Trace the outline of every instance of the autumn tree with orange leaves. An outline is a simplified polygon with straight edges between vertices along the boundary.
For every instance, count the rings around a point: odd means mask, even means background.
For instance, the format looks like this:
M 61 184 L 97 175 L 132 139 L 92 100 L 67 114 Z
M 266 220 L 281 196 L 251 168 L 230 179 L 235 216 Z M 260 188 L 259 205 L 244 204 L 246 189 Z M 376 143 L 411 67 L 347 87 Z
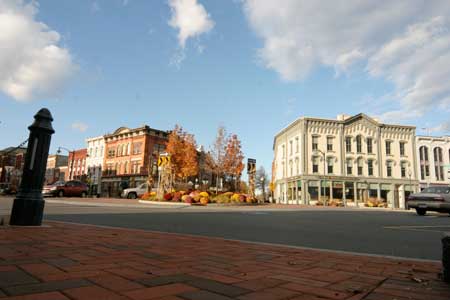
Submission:
M 191 176 L 197 175 L 198 171 L 198 161 L 197 156 L 196 143 L 194 135 L 190 134 L 183 130 L 182 126 L 176 125 L 174 129 L 170 134 L 167 145 L 167 151 L 171 158 L 171 165 L 176 179 L 184 180 Z
M 241 147 L 241 142 L 236 134 L 233 134 L 228 137 L 226 145 L 225 152 L 224 162 L 225 172 L 230 176 L 233 183 L 234 188 L 237 189 L 236 182 L 240 182 L 240 177 L 244 167 L 243 161 L 244 157 Z

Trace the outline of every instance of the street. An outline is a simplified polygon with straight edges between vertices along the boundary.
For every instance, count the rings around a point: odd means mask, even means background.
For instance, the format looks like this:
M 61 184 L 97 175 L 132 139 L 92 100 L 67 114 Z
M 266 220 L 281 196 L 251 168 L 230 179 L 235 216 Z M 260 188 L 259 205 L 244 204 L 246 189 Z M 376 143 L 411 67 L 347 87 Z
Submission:
M 424 218 L 411 212 L 351 209 L 308 209 L 292 209 L 288 207 L 281 209 L 272 209 L 266 207 L 242 208 L 194 207 L 176 208 L 156 206 L 128 207 L 94 206 L 54 203 L 48 200 L 45 209 L 45 220 L 51 220 L 167 232 L 189 234 L 257 242 L 278 244 L 391 256 L 436 260 L 441 260 L 441 234 L 450 230 L 450 217 L 446 214 L 428 213 Z M 0 198 L 0 215 L 9 214 L 12 198 Z

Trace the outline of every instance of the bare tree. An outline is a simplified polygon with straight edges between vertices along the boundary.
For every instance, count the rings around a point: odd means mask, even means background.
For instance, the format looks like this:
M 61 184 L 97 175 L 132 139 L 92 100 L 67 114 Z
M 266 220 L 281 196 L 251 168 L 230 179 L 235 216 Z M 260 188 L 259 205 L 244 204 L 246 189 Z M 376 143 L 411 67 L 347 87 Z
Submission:
M 217 130 L 217 135 L 213 145 L 212 146 L 210 151 L 209 162 L 210 167 L 216 175 L 216 194 L 218 191 L 219 185 L 219 181 L 221 177 L 225 172 L 225 158 L 227 138 L 226 130 L 224 126 L 219 126 Z
M 266 169 L 262 166 L 260 166 L 257 171 L 256 174 L 255 184 L 257 189 L 260 189 L 262 192 L 263 198 L 265 202 L 266 199 L 266 192 L 267 186 L 269 182 L 269 177 L 265 170 Z

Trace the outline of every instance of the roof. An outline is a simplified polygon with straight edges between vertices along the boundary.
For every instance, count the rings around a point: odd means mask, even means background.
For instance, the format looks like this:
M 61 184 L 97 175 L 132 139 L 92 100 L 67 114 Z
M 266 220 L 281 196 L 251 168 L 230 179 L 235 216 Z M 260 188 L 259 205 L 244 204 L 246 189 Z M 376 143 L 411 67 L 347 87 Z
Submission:
M 404 125 L 390 124 L 382 123 L 367 115 L 363 113 L 360 113 L 353 116 L 347 118 L 343 120 L 312 117 L 308 117 L 304 116 L 300 117 L 288 125 L 280 131 L 275 135 L 274 139 L 273 148 L 275 145 L 275 141 L 277 137 L 283 134 L 291 128 L 296 125 L 301 121 L 305 120 L 306 121 L 317 121 L 328 122 L 347 125 L 361 119 L 365 119 L 376 126 L 383 127 L 397 127 L 409 129 L 414 129 L 415 131 L 415 126 Z

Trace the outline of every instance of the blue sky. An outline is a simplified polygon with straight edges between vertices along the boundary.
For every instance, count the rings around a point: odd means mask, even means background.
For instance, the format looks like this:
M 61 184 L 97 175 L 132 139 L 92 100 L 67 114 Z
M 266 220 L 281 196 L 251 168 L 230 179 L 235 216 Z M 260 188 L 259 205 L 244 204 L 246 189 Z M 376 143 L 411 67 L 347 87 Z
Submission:
M 155 1 L 122 0 L 36 1 L 5 0 L 0 6 L 0 27 L 6 28 L 6 34 L 0 33 L 0 41 L 13 46 L 0 49 L 0 87 L 0 148 L 18 144 L 28 136 L 26 128 L 32 121 L 32 115 L 42 107 L 50 108 L 55 120 L 51 152 L 58 147 L 82 148 L 85 138 L 104 134 L 122 126 L 135 127 L 144 124 L 160 129 L 172 129 L 177 122 L 195 135 L 199 144 L 210 147 L 219 125 L 224 125 L 229 133 L 236 133 L 241 138 L 245 155 L 256 159 L 270 171 L 273 135 L 301 115 L 334 118 L 339 113 L 355 114 L 361 112 L 379 117 L 388 122 L 417 125 L 419 134 L 426 132 L 420 128 L 426 127 L 434 134 L 449 134 L 450 87 L 448 82 L 450 49 L 442 45 L 449 41 L 449 23 L 445 16 L 450 9 L 445 1 L 435 1 L 433 7 L 424 9 L 420 1 L 376 4 L 379 1 L 345 1 L 336 11 L 319 9 L 327 1 L 319 1 L 315 4 L 284 0 L 284 5 L 274 5 L 274 1 L 245 1 L 185 0 Z M 373 12 L 386 12 L 384 19 L 369 19 L 380 17 Z M 438 52 L 442 60 L 428 59 Z M 447 78 L 447 82 L 435 80 L 434 76 Z M 363 19 L 367 21 L 364 26 L 354 26 Z M 389 18 L 391 9 L 399 10 Z M 401 3 L 409 7 L 403 10 Z

